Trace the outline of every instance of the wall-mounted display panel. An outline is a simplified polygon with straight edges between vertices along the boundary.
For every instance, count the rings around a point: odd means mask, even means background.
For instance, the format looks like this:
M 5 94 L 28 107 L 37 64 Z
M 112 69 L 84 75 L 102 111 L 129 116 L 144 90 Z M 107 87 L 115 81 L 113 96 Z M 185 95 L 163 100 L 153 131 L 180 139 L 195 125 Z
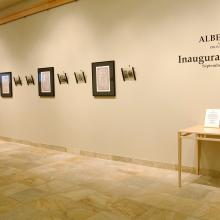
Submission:
M 55 97 L 55 90 L 54 73 L 54 67 L 47 67 L 45 68 L 39 68 L 38 71 L 38 86 L 39 96 Z
M 92 63 L 92 76 L 93 92 L 93 96 L 114 96 L 116 95 L 115 82 L 115 62 L 113 61 L 106 61 L 104 62 L 98 62 Z
M 10 72 L 3 72 L 5 73 L 0 73 L 0 86 L 1 96 L 4 97 L 11 97 L 13 96 L 12 87 L 12 73 Z

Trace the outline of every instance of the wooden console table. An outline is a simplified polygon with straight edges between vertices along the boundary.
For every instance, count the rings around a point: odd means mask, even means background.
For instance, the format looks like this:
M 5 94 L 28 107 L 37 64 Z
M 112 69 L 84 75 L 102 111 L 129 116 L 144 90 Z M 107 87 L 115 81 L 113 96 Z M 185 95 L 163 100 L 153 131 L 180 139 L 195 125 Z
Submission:
M 209 141 L 220 142 L 220 128 L 204 128 L 204 126 L 196 126 L 181 130 L 178 133 L 178 181 L 179 187 L 181 187 L 181 183 L 182 163 L 182 139 L 191 135 L 192 135 L 195 137 L 196 143 L 197 159 L 196 166 L 196 174 L 199 175 L 200 171 L 200 166 L 201 146 L 201 141 Z

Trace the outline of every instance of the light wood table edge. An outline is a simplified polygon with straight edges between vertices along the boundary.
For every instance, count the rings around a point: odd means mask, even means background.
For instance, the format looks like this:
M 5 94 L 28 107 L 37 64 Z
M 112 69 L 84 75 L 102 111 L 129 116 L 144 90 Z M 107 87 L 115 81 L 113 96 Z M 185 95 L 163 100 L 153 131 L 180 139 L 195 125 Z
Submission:
M 200 173 L 200 169 L 201 151 L 201 141 L 207 141 L 216 142 L 220 142 L 220 130 L 219 128 L 219 132 L 212 132 L 214 133 L 206 132 L 208 133 L 198 131 L 198 132 L 193 129 L 192 130 L 192 132 L 190 132 L 191 128 L 187 129 L 178 131 L 178 186 L 181 187 L 182 187 L 182 139 L 188 138 L 191 135 L 193 135 L 195 139 L 196 157 L 196 174 L 199 175 Z M 219 136 L 219 138 L 216 138 L 216 136 Z M 198 128 L 199 128 L 199 126 L 197 126 Z M 200 129 L 201 127 L 200 125 Z M 195 127 L 191 127 L 193 128 Z
M 180 188 L 182 185 L 181 175 L 182 169 L 182 139 L 181 132 L 178 132 L 178 184 Z

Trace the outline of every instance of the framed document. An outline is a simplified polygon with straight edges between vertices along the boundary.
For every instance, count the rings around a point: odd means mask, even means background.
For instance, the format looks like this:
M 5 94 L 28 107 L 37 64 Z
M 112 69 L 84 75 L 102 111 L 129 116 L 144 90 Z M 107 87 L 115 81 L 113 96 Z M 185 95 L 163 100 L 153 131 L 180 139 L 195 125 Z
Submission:
M 114 96 L 116 95 L 115 86 L 115 62 L 113 61 L 106 61 L 104 62 L 100 62 L 92 63 L 92 78 L 93 92 L 93 96 Z
M 27 85 L 29 86 L 30 85 L 35 85 L 35 81 L 33 75 L 26 75 L 25 77 Z
M 121 68 L 122 75 L 123 79 L 123 81 L 133 80 L 136 81 L 136 76 L 134 67 L 130 67 L 128 68 Z
M 0 79 L 1 95 L 3 97 L 11 97 L 13 96 L 12 89 L 12 73 L 10 72 L 3 72 L 5 73 L 0 73 Z
M 22 81 L 20 76 L 16 76 L 18 77 L 13 77 L 15 85 L 16 86 L 22 86 Z
M 68 84 L 69 82 L 67 75 L 67 73 L 62 73 L 64 74 L 57 74 L 58 79 L 60 84 Z
M 75 78 L 77 84 L 82 83 L 86 83 L 87 81 L 86 82 L 86 77 L 84 71 L 79 71 L 81 72 L 74 72 Z
M 54 73 L 54 67 L 48 67 L 46 68 L 39 68 L 38 71 L 38 86 L 39 96 L 45 96 L 54 97 L 55 95 L 55 90 Z
M 207 109 L 206 111 L 205 122 L 204 127 L 217 128 L 219 128 L 220 126 L 220 109 Z

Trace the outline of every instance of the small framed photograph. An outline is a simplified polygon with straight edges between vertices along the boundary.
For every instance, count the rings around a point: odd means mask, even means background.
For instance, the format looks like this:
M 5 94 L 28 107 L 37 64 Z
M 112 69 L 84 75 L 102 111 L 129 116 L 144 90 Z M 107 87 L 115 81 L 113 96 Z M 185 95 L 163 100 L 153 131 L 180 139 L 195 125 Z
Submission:
M 13 96 L 12 87 L 12 73 L 10 72 L 3 72 L 5 73 L 0 73 L 0 84 L 1 96 L 4 97 L 11 97 Z
M 66 73 L 62 73 L 64 74 L 57 74 L 58 79 L 60 84 L 68 84 L 69 82 L 68 78 Z
M 86 77 L 84 71 L 80 71 L 82 72 L 74 72 L 75 78 L 77 84 L 82 83 L 86 83 Z
M 54 72 L 54 67 L 47 67 L 45 68 L 39 68 L 38 71 L 38 84 L 39 96 L 55 97 L 55 89 Z
M 134 67 L 130 67 L 128 68 L 121 68 L 122 75 L 123 79 L 123 81 L 136 81 L 136 76 L 135 72 Z
M 15 85 L 16 86 L 22 86 L 22 81 L 20 76 L 16 76 L 18 77 L 13 77 Z
M 33 75 L 26 75 L 25 77 L 27 85 L 29 86 L 30 85 L 35 85 L 35 81 Z
M 104 62 L 98 62 L 92 63 L 92 80 L 93 92 L 93 96 L 114 96 L 116 95 L 115 80 L 115 62 L 113 61 L 106 61 Z

